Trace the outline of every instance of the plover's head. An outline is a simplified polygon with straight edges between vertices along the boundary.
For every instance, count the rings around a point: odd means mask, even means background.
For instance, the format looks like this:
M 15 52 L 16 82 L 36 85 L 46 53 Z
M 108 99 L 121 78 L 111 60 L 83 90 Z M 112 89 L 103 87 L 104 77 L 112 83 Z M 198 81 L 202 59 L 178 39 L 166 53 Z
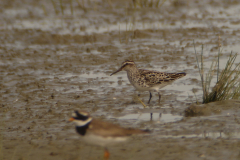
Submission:
M 133 62 L 135 61 L 127 60 L 123 62 L 121 67 L 116 71 L 111 74 L 110 76 L 114 74 L 123 70 L 127 71 L 134 67 L 136 67 L 135 63 Z
M 88 113 L 84 111 L 74 111 L 72 114 L 72 118 L 69 119 L 69 121 L 73 122 L 77 125 L 76 126 L 82 127 L 80 126 L 84 126 L 90 122 L 91 122 L 92 118 L 89 114 L 90 113 Z

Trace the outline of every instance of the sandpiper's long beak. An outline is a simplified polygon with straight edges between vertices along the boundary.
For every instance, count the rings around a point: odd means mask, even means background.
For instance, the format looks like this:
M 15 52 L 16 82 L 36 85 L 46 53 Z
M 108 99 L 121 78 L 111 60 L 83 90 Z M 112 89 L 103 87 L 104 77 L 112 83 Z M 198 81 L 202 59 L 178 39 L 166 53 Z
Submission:
M 75 120 L 73 117 L 68 120 L 70 122 L 71 122 Z
M 116 73 L 119 72 L 124 68 L 122 67 L 120 67 L 117 71 L 113 72 L 110 76 L 111 76 Z

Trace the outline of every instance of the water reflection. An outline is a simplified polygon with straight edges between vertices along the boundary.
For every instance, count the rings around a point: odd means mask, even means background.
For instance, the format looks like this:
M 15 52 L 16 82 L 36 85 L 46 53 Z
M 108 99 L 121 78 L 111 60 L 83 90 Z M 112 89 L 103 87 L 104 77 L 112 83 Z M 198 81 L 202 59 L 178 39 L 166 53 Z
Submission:
M 211 138 L 213 139 L 222 138 L 226 139 L 231 138 L 240 139 L 240 132 L 236 132 L 238 131 L 234 132 L 206 132 L 199 134 L 195 134 L 183 135 L 185 134 L 181 135 L 159 135 L 159 138 Z
M 141 114 L 128 114 L 124 116 L 117 118 L 120 120 L 126 120 L 143 121 L 158 121 L 167 123 L 171 122 L 175 122 L 181 120 L 182 118 L 182 116 L 169 114 L 157 113 L 143 113 Z M 150 114 L 150 116 L 148 115 Z

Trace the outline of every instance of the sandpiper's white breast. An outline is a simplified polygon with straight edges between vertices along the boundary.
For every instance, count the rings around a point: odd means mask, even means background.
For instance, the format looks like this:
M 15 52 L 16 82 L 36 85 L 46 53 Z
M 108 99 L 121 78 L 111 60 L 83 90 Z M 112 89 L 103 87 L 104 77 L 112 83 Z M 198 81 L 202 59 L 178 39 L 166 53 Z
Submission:
M 148 87 L 144 87 L 135 82 L 131 82 L 130 80 L 130 82 L 136 89 L 140 91 L 144 91 L 155 90 L 154 88 Z
M 133 84 L 131 83 L 137 90 L 142 91 L 154 91 L 152 90 L 157 91 L 162 88 L 166 86 L 168 84 L 157 84 L 151 87 L 145 87 L 141 86 L 136 83 Z

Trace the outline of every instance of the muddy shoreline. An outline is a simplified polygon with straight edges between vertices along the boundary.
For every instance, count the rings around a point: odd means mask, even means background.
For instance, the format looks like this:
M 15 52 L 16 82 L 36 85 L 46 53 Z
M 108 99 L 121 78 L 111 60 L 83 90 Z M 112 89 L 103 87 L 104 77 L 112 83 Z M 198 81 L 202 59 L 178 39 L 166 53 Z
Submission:
M 69 3 L 64 1 L 64 15 L 60 15 L 61 9 L 59 1 L 55 1 L 55 10 L 51 1 L 29 1 L 5 0 L 0 2 L 0 20 L 0 69 L 1 73 L 0 126 L 0 160 L 21 160 L 31 159 L 94 160 L 102 158 L 103 148 L 83 143 L 80 137 L 75 132 L 74 125 L 67 122 L 73 110 L 79 109 L 90 112 L 94 117 L 126 127 L 150 129 L 153 134 L 141 137 L 135 137 L 129 142 L 109 148 L 111 155 L 111 159 L 119 160 L 126 159 L 134 160 L 139 159 L 162 159 L 166 160 L 175 159 L 196 160 L 205 159 L 212 160 L 239 159 L 240 135 L 240 114 L 239 110 L 240 101 L 234 100 L 212 103 L 205 106 L 195 105 L 196 100 L 201 101 L 201 85 L 193 47 L 193 38 L 199 55 L 204 43 L 204 58 L 206 68 L 210 66 L 218 51 L 219 35 L 221 39 L 222 51 L 221 61 L 224 67 L 228 55 L 239 51 L 239 23 L 238 19 L 240 3 L 234 0 L 227 2 L 222 0 L 202 1 L 180 1 L 168 0 L 161 8 L 141 7 L 133 8 L 133 1 L 108 1 L 101 2 L 89 1 L 80 7 L 74 0 L 73 4 L 74 14 L 72 15 Z M 139 92 L 135 91 L 128 81 L 126 73 L 122 72 L 110 77 L 111 73 L 117 69 L 125 59 L 134 60 L 139 68 L 168 72 L 186 72 L 187 76 L 178 80 L 171 85 L 161 89 L 162 101 L 158 105 L 158 96 L 155 92 L 148 108 L 144 108 L 136 97 Z M 140 92 L 142 101 L 147 104 L 149 92 Z M 150 113 L 154 114 L 150 121 Z

